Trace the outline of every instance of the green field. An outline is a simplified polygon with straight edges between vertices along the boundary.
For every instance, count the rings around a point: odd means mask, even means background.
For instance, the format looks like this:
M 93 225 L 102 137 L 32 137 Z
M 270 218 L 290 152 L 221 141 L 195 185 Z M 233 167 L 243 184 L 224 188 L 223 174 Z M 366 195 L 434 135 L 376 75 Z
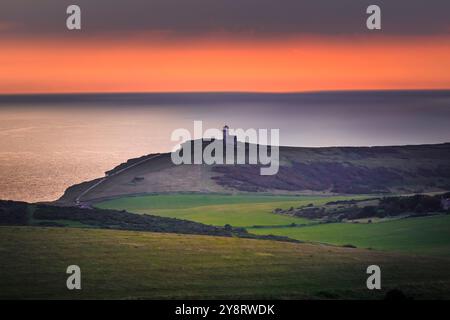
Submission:
M 398 288 L 414 298 L 450 298 L 450 261 L 449 257 L 415 256 L 394 253 L 326 246 L 233 238 L 90 229 L 29 227 L 0 227 L 0 281 L 1 285 L 0 298 L 74 298 L 152 299 L 177 298 L 323 298 L 362 298 L 373 299 L 382 298 L 389 289 Z M 382 290 L 369 291 L 366 287 L 366 267 L 371 264 L 378 264 L 382 269 Z M 66 267 L 73 264 L 80 265 L 82 279 L 80 292 L 66 290 Z
M 450 256 L 450 215 L 422 217 L 393 220 L 376 223 L 366 224 L 342 223 L 324 224 L 302 227 L 268 228 L 250 229 L 247 231 L 257 234 L 266 234 L 281 235 L 300 240 L 321 242 L 341 245 L 350 244 L 364 248 L 371 248 L 379 250 L 385 250 L 400 251 L 412 253 L 445 255 Z
M 384 221 L 370 224 L 362 223 L 357 224 L 351 223 L 317 224 L 307 219 L 272 213 L 275 208 L 284 208 L 304 206 L 310 203 L 320 205 L 331 201 L 362 198 L 366 196 L 336 197 L 300 196 L 277 196 L 273 195 L 261 196 L 234 195 L 170 194 L 168 195 L 153 195 L 121 198 L 107 201 L 97 204 L 99 208 L 122 209 L 136 213 L 145 213 L 196 221 L 202 223 L 221 226 L 228 224 L 233 226 L 246 227 L 249 232 L 264 235 L 270 234 L 284 236 L 303 241 L 317 242 L 340 245 L 350 244 L 358 247 L 414 253 L 440 255 L 450 255 L 450 216 L 436 216 Z M 264 226 L 256 229 L 252 226 Z M 292 227 L 292 222 L 298 226 Z M 309 226 L 301 226 L 309 223 Z
M 269 226 L 288 225 L 293 223 L 300 224 L 310 223 L 311 221 L 306 219 L 273 214 L 272 211 L 276 208 L 284 208 L 304 206 L 310 203 L 317 204 L 323 204 L 327 202 L 345 199 L 349 199 L 349 197 L 291 196 L 287 196 L 263 195 L 259 196 L 247 195 L 210 195 L 188 194 L 171 194 L 169 195 L 154 195 L 130 197 L 126 197 L 107 201 L 96 204 L 97 208 L 124 210 L 135 213 L 145 213 L 168 217 L 190 220 L 207 224 L 221 226 L 228 224 L 238 227 L 265 226 Z M 354 196 L 351 198 L 359 198 Z

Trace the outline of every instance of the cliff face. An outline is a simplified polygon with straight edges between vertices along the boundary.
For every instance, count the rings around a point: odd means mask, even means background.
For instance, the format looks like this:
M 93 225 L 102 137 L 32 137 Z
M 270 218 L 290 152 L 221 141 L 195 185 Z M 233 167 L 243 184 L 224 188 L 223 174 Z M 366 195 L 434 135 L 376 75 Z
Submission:
M 312 148 L 280 147 L 280 166 L 278 174 L 271 176 L 260 176 L 260 165 L 174 165 L 171 160 L 170 153 L 145 156 L 137 159 L 132 159 L 107 172 L 106 178 L 94 180 L 70 187 L 57 202 L 61 204 L 73 204 L 77 202 L 94 202 L 101 199 L 136 194 L 174 192 L 218 192 L 225 193 L 248 192 L 265 192 L 279 194 L 327 194 L 332 193 L 349 194 L 392 193 L 413 193 L 450 190 L 450 143 L 433 145 L 376 147 L 346 147 Z

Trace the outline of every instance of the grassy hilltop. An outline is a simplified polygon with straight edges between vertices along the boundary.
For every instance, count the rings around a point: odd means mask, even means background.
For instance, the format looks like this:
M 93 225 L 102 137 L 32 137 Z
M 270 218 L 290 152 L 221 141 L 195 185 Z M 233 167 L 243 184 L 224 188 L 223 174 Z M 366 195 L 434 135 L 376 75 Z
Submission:
M 81 194 L 83 202 L 90 202 L 129 195 L 160 193 L 226 193 L 230 194 L 243 193 L 258 194 L 265 193 L 289 195 L 296 194 L 322 195 L 341 194 L 417 193 L 450 190 L 450 166 L 447 159 L 450 159 L 450 143 L 444 144 L 408 146 L 373 147 L 340 147 L 318 148 L 280 147 L 280 170 L 275 176 L 261 176 L 257 165 L 173 165 L 169 153 L 144 156 L 137 159 L 131 159 L 108 172 L 108 176 L 97 186 L 98 179 L 70 187 L 58 201 L 61 205 L 73 205 Z M 97 185 L 91 191 L 83 192 L 93 185 Z M 131 169 L 122 171 L 127 167 Z

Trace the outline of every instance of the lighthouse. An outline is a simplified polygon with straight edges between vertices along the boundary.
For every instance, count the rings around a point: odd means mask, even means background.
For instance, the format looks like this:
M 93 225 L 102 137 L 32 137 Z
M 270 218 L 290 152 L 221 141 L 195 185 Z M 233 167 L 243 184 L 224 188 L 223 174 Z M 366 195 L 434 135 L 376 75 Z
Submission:
M 230 136 L 229 130 L 229 126 L 227 125 L 225 125 L 222 130 L 223 134 L 223 141 L 224 145 L 230 144 L 233 145 L 237 145 L 237 136 L 231 135 Z
M 227 139 L 229 136 L 229 129 L 228 125 L 225 125 L 223 128 L 223 141 L 225 145 L 227 143 Z

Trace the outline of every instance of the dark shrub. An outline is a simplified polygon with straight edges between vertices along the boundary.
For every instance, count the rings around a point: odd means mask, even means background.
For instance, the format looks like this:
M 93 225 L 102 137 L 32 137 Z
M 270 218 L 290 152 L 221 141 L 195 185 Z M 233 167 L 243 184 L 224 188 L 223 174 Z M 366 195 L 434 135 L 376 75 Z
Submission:
M 28 207 L 26 203 L 10 201 L 0 201 L 0 225 L 25 225 L 28 223 L 27 210 Z

